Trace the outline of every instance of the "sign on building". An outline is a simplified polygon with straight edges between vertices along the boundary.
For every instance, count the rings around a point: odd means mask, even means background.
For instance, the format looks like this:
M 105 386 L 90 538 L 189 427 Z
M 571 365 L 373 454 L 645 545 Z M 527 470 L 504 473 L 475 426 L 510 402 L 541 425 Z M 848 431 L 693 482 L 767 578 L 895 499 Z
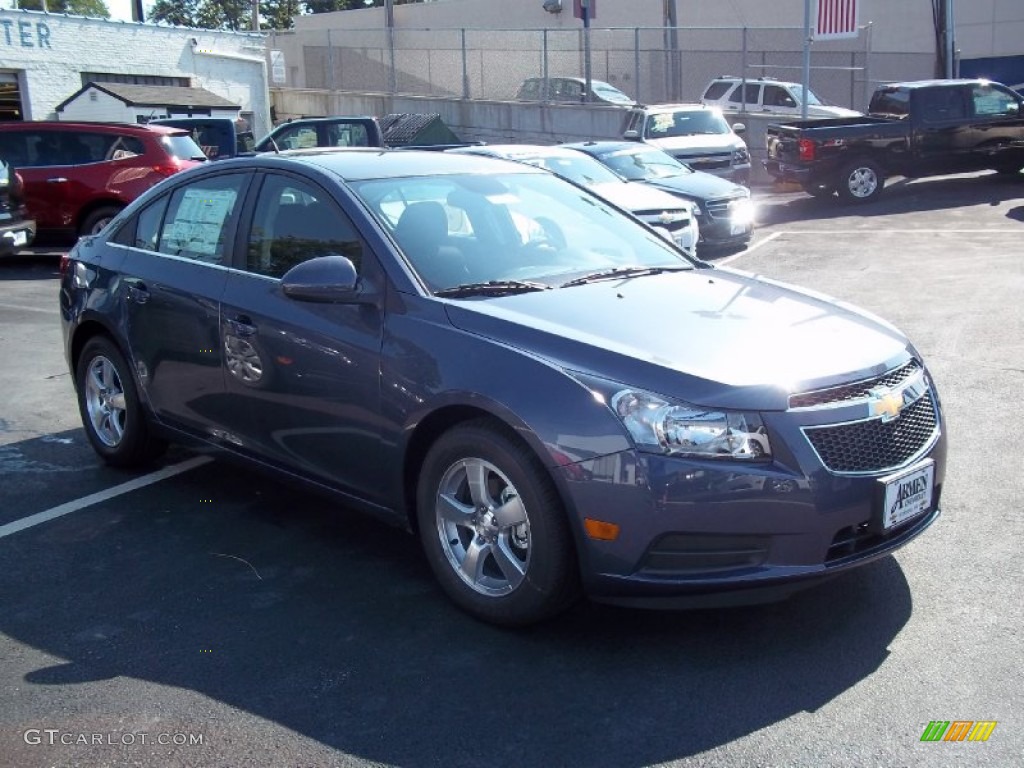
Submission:
M 279 50 L 270 50 L 271 74 L 272 82 L 276 84 L 286 84 L 286 71 L 285 60 L 283 52 Z

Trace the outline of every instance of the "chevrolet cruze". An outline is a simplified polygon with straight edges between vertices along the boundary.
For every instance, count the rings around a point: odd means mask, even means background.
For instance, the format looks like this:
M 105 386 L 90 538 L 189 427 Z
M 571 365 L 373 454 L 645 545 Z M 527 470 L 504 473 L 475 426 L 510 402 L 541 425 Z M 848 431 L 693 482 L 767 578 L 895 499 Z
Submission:
M 522 625 L 553 616 L 582 595 L 604 602 L 673 606 L 772 599 L 883 556 L 922 533 L 938 516 L 947 451 L 940 403 L 925 363 L 907 338 L 885 321 L 826 297 L 691 259 L 652 228 L 585 190 L 537 168 L 490 158 L 415 151 L 310 151 L 225 160 L 176 175 L 141 196 L 97 235 L 81 240 L 64 263 L 59 302 L 65 343 L 86 434 L 98 454 L 111 465 L 132 466 L 153 460 L 170 440 L 194 444 L 295 480 L 415 532 L 444 592 L 471 615 L 497 624 Z

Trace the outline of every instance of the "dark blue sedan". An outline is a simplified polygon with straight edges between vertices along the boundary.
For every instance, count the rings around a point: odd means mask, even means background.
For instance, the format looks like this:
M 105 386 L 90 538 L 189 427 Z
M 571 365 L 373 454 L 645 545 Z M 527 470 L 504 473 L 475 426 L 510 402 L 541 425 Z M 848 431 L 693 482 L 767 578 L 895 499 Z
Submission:
M 231 159 L 176 175 L 139 198 L 98 235 L 80 240 L 64 266 L 60 295 L 63 334 L 86 434 L 99 456 L 115 466 L 137 466 L 155 458 L 169 441 L 195 444 L 332 494 L 341 501 L 416 532 L 442 588 L 462 608 L 485 621 L 520 626 L 552 616 L 584 594 L 596 600 L 657 606 L 753 601 L 776 597 L 885 555 L 918 535 L 938 517 L 947 448 L 938 397 L 923 361 L 903 334 L 876 317 L 797 289 L 690 259 L 656 231 L 587 191 L 539 169 L 487 158 L 412 151 L 304 151 Z

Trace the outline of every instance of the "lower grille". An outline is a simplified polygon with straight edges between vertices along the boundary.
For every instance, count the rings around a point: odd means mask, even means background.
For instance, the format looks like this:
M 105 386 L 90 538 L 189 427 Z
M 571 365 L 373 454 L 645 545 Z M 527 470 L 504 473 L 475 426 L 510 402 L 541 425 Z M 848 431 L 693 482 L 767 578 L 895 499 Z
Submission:
M 934 438 L 937 428 L 936 412 L 931 393 L 928 392 L 903 410 L 899 418 L 886 422 L 881 419 L 874 419 L 833 426 L 805 427 L 803 431 L 826 468 L 835 473 L 870 473 L 897 469 L 925 449 Z
M 767 559 L 769 538 L 761 536 L 726 536 L 676 533 L 664 535 L 651 545 L 640 564 L 639 571 L 651 576 L 688 575 L 755 567 L 760 565 Z

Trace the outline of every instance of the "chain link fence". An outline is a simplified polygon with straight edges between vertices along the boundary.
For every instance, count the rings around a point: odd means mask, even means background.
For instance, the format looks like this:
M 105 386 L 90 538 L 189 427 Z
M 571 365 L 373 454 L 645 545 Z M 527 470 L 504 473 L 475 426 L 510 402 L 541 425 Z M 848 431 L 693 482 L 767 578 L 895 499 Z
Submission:
M 286 81 L 275 85 L 328 90 L 487 100 L 517 100 L 523 82 L 532 78 L 585 77 L 586 66 L 584 30 L 393 29 L 371 30 L 314 30 L 271 33 L 271 48 L 283 51 L 289 64 Z M 607 82 L 642 103 L 699 100 L 707 83 L 717 76 L 768 77 L 798 83 L 802 77 L 803 30 L 796 28 L 590 28 L 591 79 Z M 927 54 L 872 53 L 869 26 L 857 39 L 814 43 L 811 55 L 811 89 L 829 103 L 864 110 L 870 93 L 877 83 L 934 76 L 934 56 Z

